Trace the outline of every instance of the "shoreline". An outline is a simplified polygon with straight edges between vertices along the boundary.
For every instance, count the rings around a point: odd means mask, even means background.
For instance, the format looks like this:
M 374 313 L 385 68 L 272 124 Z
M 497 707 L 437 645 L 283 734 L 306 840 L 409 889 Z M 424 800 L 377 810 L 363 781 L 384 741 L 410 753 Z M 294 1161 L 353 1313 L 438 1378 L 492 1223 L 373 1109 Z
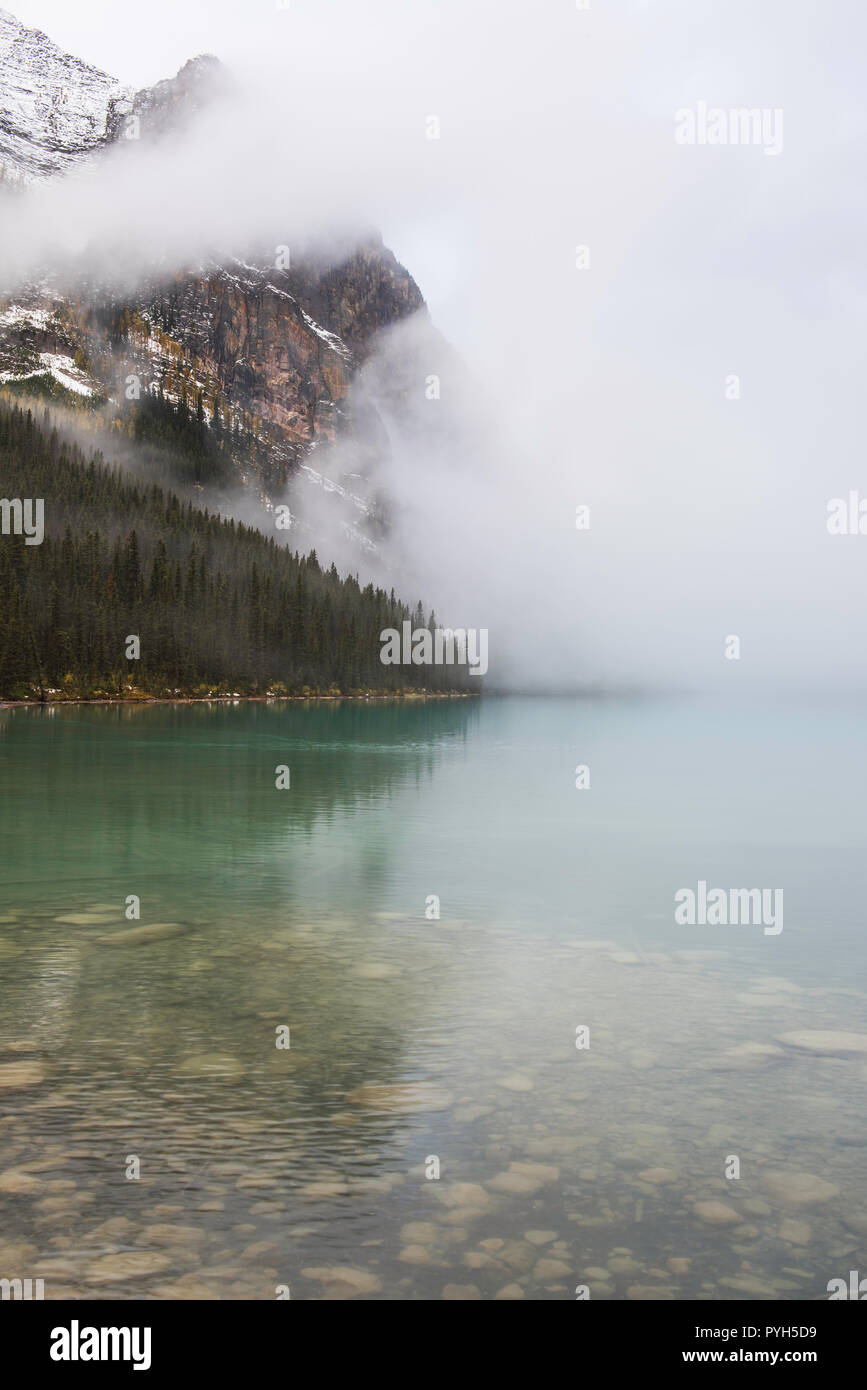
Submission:
M 253 696 L 231 695 L 199 696 L 173 696 L 109 697 L 94 699 L 68 697 L 25 700 L 0 700 L 0 710 L 10 708 L 35 708 L 90 705 L 116 705 L 137 706 L 163 704 L 264 703 L 285 703 L 336 702 L 346 700 L 357 702 L 366 702 L 376 700 L 443 700 L 480 698 L 481 692 L 425 692 L 396 694 L 368 692 L 362 695 L 295 695 Z

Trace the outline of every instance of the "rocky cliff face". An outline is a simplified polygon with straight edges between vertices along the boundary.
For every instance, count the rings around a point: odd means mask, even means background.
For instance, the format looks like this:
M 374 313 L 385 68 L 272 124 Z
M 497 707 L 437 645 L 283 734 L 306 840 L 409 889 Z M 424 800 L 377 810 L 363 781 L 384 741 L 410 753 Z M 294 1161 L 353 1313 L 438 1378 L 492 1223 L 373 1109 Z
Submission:
M 286 444 L 294 446 L 296 457 L 312 442 L 333 441 L 338 435 L 351 381 L 381 329 L 423 309 L 423 301 L 417 286 L 379 239 L 370 238 L 335 265 L 301 261 L 290 269 L 276 268 L 261 257 L 251 261 L 234 258 L 156 289 L 139 311 L 150 323 L 162 326 L 196 373 L 224 396 L 228 406 L 263 422 Z
M 163 80 L 153 87 L 139 91 L 132 101 L 132 114 L 138 118 L 140 138 L 156 138 L 181 129 L 188 120 L 212 100 L 227 90 L 227 77 L 222 64 L 213 55 L 201 55 L 186 62 L 174 78 Z

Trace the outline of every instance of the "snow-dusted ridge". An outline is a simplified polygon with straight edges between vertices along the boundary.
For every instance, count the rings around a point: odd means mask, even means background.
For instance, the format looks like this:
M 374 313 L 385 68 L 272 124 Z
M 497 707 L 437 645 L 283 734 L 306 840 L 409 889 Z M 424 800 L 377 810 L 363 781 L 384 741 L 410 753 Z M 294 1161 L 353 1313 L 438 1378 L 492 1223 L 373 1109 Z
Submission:
M 8 178 L 25 183 L 40 182 L 76 168 L 113 139 L 121 120 L 132 108 L 134 93 L 114 78 L 64 52 L 43 33 L 25 26 L 6 10 L 0 8 L 0 163 Z

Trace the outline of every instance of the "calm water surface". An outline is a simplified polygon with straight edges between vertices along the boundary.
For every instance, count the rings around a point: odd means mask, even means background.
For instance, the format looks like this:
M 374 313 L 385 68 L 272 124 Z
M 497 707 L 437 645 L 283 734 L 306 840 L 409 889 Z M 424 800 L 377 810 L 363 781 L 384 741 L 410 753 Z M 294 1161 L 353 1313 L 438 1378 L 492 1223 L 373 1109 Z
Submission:
M 829 1279 L 867 1268 L 865 962 L 867 713 L 853 705 L 731 706 L 702 701 L 512 699 L 421 703 L 116 707 L 0 711 L 0 1276 L 44 1277 L 47 1297 L 273 1299 L 280 1284 L 295 1298 L 573 1298 L 580 1284 L 595 1298 L 822 1299 Z M 720 888 L 783 888 L 785 928 L 677 926 L 673 894 L 702 880 Z M 130 894 L 141 898 L 140 921 L 123 917 Z M 590 765 L 590 789 L 575 789 L 577 765 Z M 291 768 L 291 789 L 275 789 L 277 766 Z M 274 1045 L 288 1025 L 291 1047 Z

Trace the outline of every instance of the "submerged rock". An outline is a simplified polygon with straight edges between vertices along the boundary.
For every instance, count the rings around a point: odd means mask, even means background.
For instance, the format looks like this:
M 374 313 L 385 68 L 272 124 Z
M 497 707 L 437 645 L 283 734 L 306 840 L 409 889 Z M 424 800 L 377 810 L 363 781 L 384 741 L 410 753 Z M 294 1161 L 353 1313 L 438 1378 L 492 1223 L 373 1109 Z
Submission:
M 363 1294 L 379 1292 L 382 1287 L 380 1279 L 369 1271 L 352 1267 L 304 1267 L 301 1272 L 304 1277 L 346 1291 L 349 1297 Z
M 174 1283 L 157 1285 L 153 1288 L 152 1293 L 161 1299 L 169 1301 L 216 1301 L 221 1299 L 221 1294 L 219 1290 L 208 1284 L 198 1276 L 184 1276 L 184 1278 Z
M 495 1192 L 513 1195 L 530 1195 L 540 1190 L 543 1185 L 542 1180 L 534 1176 L 516 1171 L 512 1168 L 508 1171 L 498 1174 L 488 1182 L 487 1186 Z
M 500 1265 L 493 1255 L 482 1251 L 472 1251 L 466 1253 L 463 1257 L 463 1263 L 468 1269 L 475 1270 L 488 1269 L 486 1268 L 496 1269 L 500 1268 Z
M 773 1294 L 772 1282 L 753 1275 L 737 1275 L 724 1277 L 719 1280 L 721 1286 L 757 1296 L 770 1298 Z
M 480 1184 L 467 1182 L 456 1182 L 445 1185 L 441 1185 L 436 1188 L 436 1195 L 441 1202 L 450 1207 L 466 1207 L 483 1208 L 489 1205 L 491 1198 L 484 1188 Z
M 119 910 L 114 910 L 110 912 L 92 912 L 67 914 L 59 916 L 54 919 L 56 923 L 80 926 L 98 926 L 116 922 L 121 915 Z
M 199 1244 L 205 1239 L 205 1232 L 197 1228 L 164 1224 L 144 1227 L 139 1238 L 145 1243 L 163 1246 L 178 1246 L 187 1247 Z
M 544 1184 L 557 1182 L 560 1175 L 560 1170 L 557 1166 L 528 1160 L 514 1161 L 510 1166 L 510 1171 L 518 1172 L 539 1180 Z
M 798 1208 L 823 1204 L 837 1197 L 840 1191 L 837 1185 L 815 1175 L 806 1173 L 789 1173 L 779 1171 L 766 1173 L 761 1180 L 763 1188 L 781 1205 Z
M 779 1230 L 779 1238 L 788 1243 L 798 1245 L 808 1245 L 811 1239 L 811 1228 L 807 1222 L 792 1218 L 785 1218 L 781 1223 Z
M 85 1276 L 90 1283 L 112 1283 L 119 1280 L 139 1278 L 163 1271 L 171 1266 L 172 1261 L 164 1255 L 150 1251 L 135 1251 L 112 1254 L 96 1259 L 87 1270 Z
M 740 1224 L 742 1220 L 740 1213 L 733 1207 L 721 1201 L 715 1200 L 697 1201 L 692 1211 L 705 1224 L 718 1226 Z
M 96 939 L 100 944 L 118 945 L 146 944 L 178 935 L 184 931 L 184 927 L 176 923 L 154 923 L 126 930 L 106 936 L 101 936 Z
M 182 1075 L 229 1081 L 238 1081 L 244 1074 L 244 1066 L 235 1058 L 225 1054 L 208 1053 L 193 1055 L 180 1064 L 178 1071 Z
M 389 1113 L 419 1113 L 440 1111 L 449 1108 L 453 1100 L 452 1095 L 442 1087 L 430 1082 L 407 1082 L 388 1084 L 365 1083 L 348 1094 L 346 1098 L 349 1103 L 373 1110 L 380 1110 Z
M 770 1204 L 764 1199 L 760 1197 L 746 1199 L 742 1204 L 743 1210 L 750 1215 L 762 1217 L 767 1217 L 771 1215 L 773 1210 Z
M 431 1264 L 432 1260 L 430 1254 L 424 1246 L 417 1244 L 404 1247 L 398 1256 L 399 1261 L 414 1265 L 422 1265 Z
M 349 1184 L 339 1179 L 330 1180 L 324 1179 L 303 1186 L 300 1190 L 300 1196 L 316 1200 L 325 1200 L 349 1194 L 351 1189 Z
M 0 1064 L 0 1091 L 26 1089 L 41 1084 L 46 1078 L 45 1068 L 41 1062 L 32 1060 Z
M 550 1257 L 544 1257 L 537 1262 L 533 1271 L 534 1276 L 541 1282 L 545 1282 L 569 1276 L 571 1272 L 570 1265 L 560 1260 Z
M 660 1167 L 643 1169 L 637 1175 L 638 1179 L 652 1185 L 665 1185 L 673 1183 L 677 1181 L 677 1175 L 675 1171 L 671 1169 Z
M 426 1246 L 437 1241 L 440 1235 L 439 1229 L 434 1222 L 424 1221 L 416 1221 L 403 1224 L 401 1228 L 400 1239 L 408 1245 L 419 1245 Z
M 13 1168 L 0 1173 L 0 1192 L 15 1194 L 25 1194 L 38 1191 L 43 1187 L 39 1178 L 20 1169 Z
M 525 1273 L 532 1269 L 538 1259 L 538 1250 L 520 1239 L 506 1242 L 498 1253 L 500 1261 L 520 1273 Z
M 474 1207 L 457 1207 L 448 1212 L 448 1214 L 441 1218 L 443 1224 L 454 1226 L 459 1231 L 466 1226 L 475 1222 L 487 1215 L 487 1208 L 479 1205 Z

